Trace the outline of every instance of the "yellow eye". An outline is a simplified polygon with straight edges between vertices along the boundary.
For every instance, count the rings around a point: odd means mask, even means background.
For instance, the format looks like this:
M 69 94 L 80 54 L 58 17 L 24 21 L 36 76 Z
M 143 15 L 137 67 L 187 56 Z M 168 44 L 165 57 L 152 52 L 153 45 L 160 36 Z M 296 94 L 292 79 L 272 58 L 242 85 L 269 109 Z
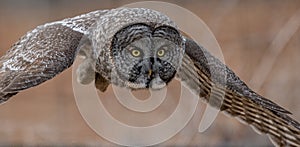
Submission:
M 157 55 L 161 57 L 165 55 L 165 50 L 164 49 L 160 49 L 157 53 Z
M 135 49 L 133 50 L 131 51 L 133 52 L 131 52 L 134 57 L 138 57 L 142 54 L 141 53 L 139 50 Z

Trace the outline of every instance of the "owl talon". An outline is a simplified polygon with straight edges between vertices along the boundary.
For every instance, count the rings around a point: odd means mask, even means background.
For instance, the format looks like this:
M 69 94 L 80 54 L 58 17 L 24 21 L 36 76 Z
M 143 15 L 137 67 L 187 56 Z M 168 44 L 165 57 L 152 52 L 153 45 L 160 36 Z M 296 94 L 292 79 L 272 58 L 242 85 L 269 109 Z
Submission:
M 91 63 L 89 59 L 85 60 L 84 61 L 81 65 L 80 64 L 77 70 L 77 77 L 78 75 L 77 80 L 78 82 L 85 85 L 89 84 L 94 80 L 95 76 L 95 72 L 92 66 L 91 67 Z

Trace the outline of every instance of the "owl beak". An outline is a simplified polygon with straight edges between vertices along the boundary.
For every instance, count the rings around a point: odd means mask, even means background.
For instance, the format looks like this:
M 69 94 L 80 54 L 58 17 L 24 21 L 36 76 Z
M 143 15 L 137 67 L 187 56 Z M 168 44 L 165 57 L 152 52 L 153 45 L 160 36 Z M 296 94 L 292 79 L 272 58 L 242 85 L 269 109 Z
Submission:
M 151 77 L 153 71 L 150 69 L 148 72 L 148 77 Z

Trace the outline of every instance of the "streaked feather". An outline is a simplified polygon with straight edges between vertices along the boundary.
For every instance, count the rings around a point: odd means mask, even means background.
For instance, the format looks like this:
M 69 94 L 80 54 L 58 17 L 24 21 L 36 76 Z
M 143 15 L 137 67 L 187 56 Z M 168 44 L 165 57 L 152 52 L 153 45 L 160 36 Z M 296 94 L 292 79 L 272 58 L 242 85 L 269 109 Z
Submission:
M 203 99 L 210 104 L 218 108 L 222 111 L 247 123 L 260 132 L 268 135 L 275 144 L 279 146 L 300 146 L 300 124 L 289 116 L 290 112 L 279 106 L 273 102 L 261 96 L 254 92 L 232 72 L 229 68 L 214 57 L 204 48 L 193 41 L 187 38 L 186 47 L 186 53 L 184 57 L 182 67 L 178 76 L 184 80 L 192 89 L 196 88 L 201 90 L 196 90 Z M 217 75 L 217 78 L 213 78 L 212 73 Z

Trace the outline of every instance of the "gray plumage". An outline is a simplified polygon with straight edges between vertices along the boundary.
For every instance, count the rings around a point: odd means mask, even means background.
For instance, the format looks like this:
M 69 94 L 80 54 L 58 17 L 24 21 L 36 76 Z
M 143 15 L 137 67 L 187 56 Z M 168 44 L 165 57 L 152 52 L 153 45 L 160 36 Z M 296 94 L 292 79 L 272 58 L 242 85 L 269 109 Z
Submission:
M 190 39 L 181 35 L 175 23 L 163 14 L 149 9 L 137 8 L 121 8 L 117 9 L 97 11 L 67 19 L 42 25 L 29 32 L 18 41 L 0 60 L 0 103 L 4 102 L 22 90 L 38 85 L 52 78 L 71 66 L 77 55 L 83 56 L 84 60 L 77 70 L 79 83 L 87 84 L 95 80 L 95 85 L 100 91 L 104 92 L 109 84 L 127 87 L 133 89 L 152 88 L 159 89 L 164 86 L 176 75 L 204 100 L 213 106 L 220 108 L 224 112 L 228 113 L 252 126 L 261 132 L 269 135 L 276 145 L 283 146 L 300 146 L 300 126 L 298 122 L 289 117 L 290 112 L 254 92 L 232 72 L 229 68 L 214 57 L 205 49 Z

